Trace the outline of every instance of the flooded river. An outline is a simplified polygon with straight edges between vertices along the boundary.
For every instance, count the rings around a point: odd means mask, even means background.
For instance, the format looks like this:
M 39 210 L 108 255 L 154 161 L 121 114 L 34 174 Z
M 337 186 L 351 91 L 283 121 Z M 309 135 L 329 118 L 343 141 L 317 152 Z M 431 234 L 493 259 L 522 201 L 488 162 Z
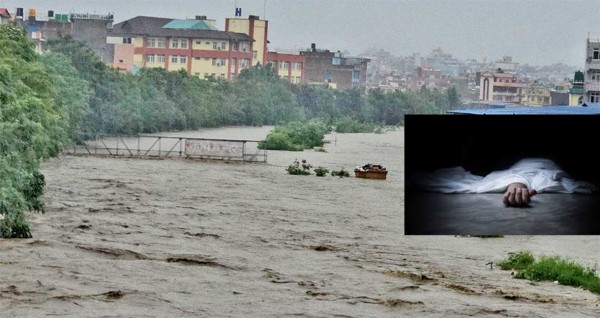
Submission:
M 485 265 L 491 261 L 497 262 L 513 251 L 530 250 L 536 255 L 560 255 L 594 268 L 600 261 L 600 240 L 596 237 L 559 237 L 519 236 L 489 239 L 446 236 L 403 236 L 404 131 L 400 130 L 383 134 L 333 134 L 326 136 L 325 152 L 310 151 L 296 152 L 268 151 L 268 164 L 254 164 L 190 161 L 182 159 L 150 160 L 64 156 L 45 163 L 42 168 L 46 178 L 46 214 L 28 214 L 34 239 L 0 241 L 0 316 L 13 317 L 276 317 L 596 317 L 600 311 L 598 296 L 578 288 L 513 279 L 510 273 Z M 305 159 L 314 166 L 348 170 L 365 163 L 380 163 L 390 171 L 385 181 L 333 177 L 291 176 L 284 169 L 296 159 Z M 271 127 L 245 128 L 233 127 L 163 135 L 231 139 L 263 139 Z

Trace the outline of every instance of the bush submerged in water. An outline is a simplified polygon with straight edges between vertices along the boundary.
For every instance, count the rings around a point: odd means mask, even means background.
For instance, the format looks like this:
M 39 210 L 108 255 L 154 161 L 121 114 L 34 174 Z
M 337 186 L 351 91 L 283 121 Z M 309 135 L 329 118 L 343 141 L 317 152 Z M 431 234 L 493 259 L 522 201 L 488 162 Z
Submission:
M 345 177 L 350 177 L 350 173 L 342 168 L 342 169 L 338 171 L 334 170 L 331 173 L 332 176 L 339 176 L 340 178 Z
M 321 121 L 315 120 L 303 123 L 299 122 L 294 122 L 281 126 L 277 126 L 273 131 L 269 133 L 267 137 L 264 141 L 260 142 L 258 147 L 261 149 L 295 151 L 301 151 L 305 149 L 310 149 L 323 146 L 323 138 L 330 130 L 328 126 Z
M 288 166 L 287 170 L 289 174 L 294 175 L 310 175 L 310 169 L 313 166 L 309 164 L 305 161 L 307 160 L 302 160 L 302 164 L 296 160 L 295 160 L 293 164 Z
M 321 166 L 315 169 L 314 169 L 316 176 L 320 177 L 324 177 L 329 171 L 328 169 Z

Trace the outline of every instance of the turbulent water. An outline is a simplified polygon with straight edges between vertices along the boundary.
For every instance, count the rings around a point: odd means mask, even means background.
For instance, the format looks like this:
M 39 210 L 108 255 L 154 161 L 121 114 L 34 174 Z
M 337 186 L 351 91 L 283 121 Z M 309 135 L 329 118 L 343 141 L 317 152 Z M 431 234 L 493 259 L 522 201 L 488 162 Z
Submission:
M 513 279 L 510 272 L 488 267 L 487 262 L 504 259 L 509 251 L 530 250 L 537 255 L 560 255 L 592 267 L 600 262 L 600 240 L 596 237 L 517 237 L 490 238 L 403 236 L 403 198 L 404 132 L 400 130 L 383 134 L 333 134 L 327 136 L 326 152 L 268 152 L 268 164 L 251 164 L 189 161 L 181 159 L 149 160 L 65 156 L 45 163 L 47 214 L 29 214 L 34 239 L 0 241 L 0 316 L 13 317 L 63 316 L 72 317 L 433 317 L 445 316 L 510 317 L 596 317 L 600 311 L 598 296 L 578 288 Z M 313 165 L 336 169 L 371 163 L 383 164 L 390 171 L 386 181 L 336 177 L 290 176 L 284 169 L 296 159 L 305 159 Z M 270 127 L 256 128 L 224 128 L 166 135 L 237 139 L 264 139 Z

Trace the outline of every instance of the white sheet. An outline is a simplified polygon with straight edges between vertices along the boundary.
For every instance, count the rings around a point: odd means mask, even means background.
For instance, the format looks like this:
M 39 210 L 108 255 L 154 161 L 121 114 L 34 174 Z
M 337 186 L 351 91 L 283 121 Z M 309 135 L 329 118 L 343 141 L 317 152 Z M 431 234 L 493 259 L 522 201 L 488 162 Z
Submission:
M 473 193 L 504 192 L 511 183 L 519 182 L 525 184 L 529 189 L 533 189 L 540 193 L 547 192 L 570 193 L 589 193 L 596 191 L 596 187 L 591 183 L 573 180 L 559 167 L 552 160 L 541 158 L 527 158 L 519 161 L 507 170 L 495 171 L 484 177 L 474 175 L 460 167 L 441 169 L 431 173 L 418 173 L 413 180 L 415 184 L 425 190 L 444 193 Z

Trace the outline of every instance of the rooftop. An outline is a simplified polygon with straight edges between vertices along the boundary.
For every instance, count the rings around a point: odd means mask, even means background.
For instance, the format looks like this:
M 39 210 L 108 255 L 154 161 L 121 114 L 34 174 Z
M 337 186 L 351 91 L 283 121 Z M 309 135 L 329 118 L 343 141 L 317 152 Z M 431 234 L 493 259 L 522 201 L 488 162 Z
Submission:
M 11 16 L 9 12 L 8 13 L 8 9 L 4 8 L 0 8 L 0 16 L 6 18 L 10 18 Z
M 142 16 L 137 16 L 137 17 L 124 21 L 114 25 L 112 30 L 111 35 L 116 36 L 120 36 L 125 35 L 129 36 L 134 35 L 162 37 L 202 38 L 211 39 L 242 41 L 253 41 L 253 39 L 244 33 L 228 32 L 215 29 L 195 29 L 191 28 L 183 29 L 169 27 L 165 27 L 173 22 L 172 26 L 186 26 L 174 21 L 185 21 L 176 19 Z M 189 21 L 206 22 L 202 20 L 191 20 Z
M 210 24 L 205 20 L 173 20 L 168 23 L 162 27 L 168 29 L 191 30 L 218 30 L 217 28 Z

